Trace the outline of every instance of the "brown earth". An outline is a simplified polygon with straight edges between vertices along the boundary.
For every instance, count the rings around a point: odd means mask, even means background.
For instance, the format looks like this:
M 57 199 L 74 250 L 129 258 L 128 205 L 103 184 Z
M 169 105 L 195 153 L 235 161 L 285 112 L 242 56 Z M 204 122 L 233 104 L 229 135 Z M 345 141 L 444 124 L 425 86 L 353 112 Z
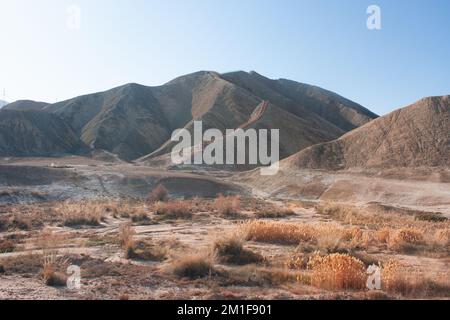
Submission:
M 325 169 L 334 170 L 353 168 L 387 168 L 398 167 L 402 168 L 409 167 L 450 167 L 450 96 L 426 98 L 410 106 L 393 112 L 350 132 L 337 140 L 330 142 L 316 145 L 304 150 L 282 162 L 281 166 L 286 169 L 293 168 Z

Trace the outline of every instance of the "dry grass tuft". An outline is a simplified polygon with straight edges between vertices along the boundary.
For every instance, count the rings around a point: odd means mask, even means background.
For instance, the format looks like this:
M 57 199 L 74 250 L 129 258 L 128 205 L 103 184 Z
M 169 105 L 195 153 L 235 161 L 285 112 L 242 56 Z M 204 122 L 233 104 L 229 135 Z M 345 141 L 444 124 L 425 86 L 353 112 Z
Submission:
M 241 201 L 239 196 L 234 196 L 226 197 L 222 195 L 219 195 L 214 204 L 215 209 L 217 210 L 220 215 L 227 217 L 234 217 L 239 216 L 239 215 L 241 211 Z
M 422 231 L 418 229 L 414 228 L 405 228 L 396 231 L 393 236 L 389 238 L 388 246 L 392 249 L 402 251 L 415 249 L 416 247 L 424 244 L 424 235 Z
M 388 292 L 398 294 L 409 297 L 425 297 L 429 296 L 446 298 L 450 297 L 450 284 L 448 271 L 440 276 L 435 274 L 431 275 L 414 269 L 408 268 L 397 261 L 391 260 L 382 266 L 382 285 L 384 290 Z
M 242 231 L 246 234 L 246 240 L 252 241 L 290 245 L 298 245 L 301 241 L 310 242 L 316 240 L 316 229 L 310 225 L 302 224 L 294 224 L 270 221 L 262 221 L 258 220 L 256 221 L 251 221 L 246 223 L 241 226 Z
M 243 265 L 259 263 L 264 261 L 264 257 L 259 254 L 252 251 L 244 248 L 244 238 L 238 234 L 233 234 L 218 240 L 214 244 L 214 249 L 220 262 L 227 264 Z
M 201 253 L 199 254 L 189 254 L 179 257 L 172 262 L 173 273 L 177 276 L 181 278 L 197 279 L 201 278 L 210 277 L 214 270 L 214 265 L 216 258 L 213 254 L 208 253 L 208 254 Z
M 15 243 L 12 241 L 8 239 L 0 239 L 0 254 L 3 253 L 9 253 L 15 251 L 16 247 Z
M 259 219 L 274 219 L 283 218 L 295 215 L 294 211 L 290 209 L 282 208 L 274 206 L 273 206 L 266 208 L 262 208 L 262 209 L 255 212 L 255 216 Z
M 149 194 L 148 198 L 148 202 L 152 203 L 161 202 L 167 202 L 169 198 L 169 194 L 166 188 L 161 184 L 160 184 Z
M 167 250 L 163 247 L 154 245 L 147 241 L 134 241 L 135 231 L 133 227 L 132 227 L 131 223 L 126 223 L 121 225 L 119 229 L 119 242 L 123 250 L 126 259 L 130 259 L 148 261 L 162 261 L 166 258 Z
M 311 280 L 311 284 L 316 287 L 330 290 L 351 289 L 363 289 L 366 283 L 367 277 L 365 273 L 365 268 L 364 263 L 357 259 L 346 254 L 334 254 L 322 256 L 323 255 L 316 254 L 309 259 L 308 268 L 312 270 Z
M 60 215 L 62 218 L 64 225 L 69 227 L 80 226 L 99 226 L 104 218 L 106 208 L 102 203 L 98 202 L 64 202 L 57 205 L 55 209 Z
M 135 234 L 135 231 L 131 224 L 132 223 L 123 223 L 119 228 L 119 232 L 118 237 L 119 243 L 122 248 L 126 253 L 131 249 L 134 247 L 134 240 L 133 238 Z
M 163 219 L 191 219 L 193 215 L 190 201 L 175 201 L 173 202 L 166 202 L 168 203 L 160 202 L 156 203 L 154 209 L 156 215 Z
M 66 267 L 68 265 L 66 260 L 61 260 L 56 257 L 56 254 L 51 254 L 44 257 L 43 269 L 42 274 L 44 282 L 47 286 L 58 287 L 63 287 L 67 285 L 67 281 L 68 277 L 65 273 L 58 271 L 58 269 Z

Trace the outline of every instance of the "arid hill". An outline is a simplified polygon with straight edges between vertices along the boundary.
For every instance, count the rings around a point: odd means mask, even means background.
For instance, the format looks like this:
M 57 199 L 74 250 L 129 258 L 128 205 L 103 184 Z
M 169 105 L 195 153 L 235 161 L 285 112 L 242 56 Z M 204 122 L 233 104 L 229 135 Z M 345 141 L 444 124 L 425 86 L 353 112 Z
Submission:
M 48 103 L 29 100 L 19 100 L 17 101 L 9 104 L 4 107 L 4 110 L 28 111 L 32 111 L 32 110 L 36 111 L 40 111 L 44 109 L 45 107 L 49 105 Z
M 193 120 L 203 120 L 204 129 L 217 128 L 221 130 L 249 127 L 249 121 L 254 127 L 270 129 L 281 129 L 283 138 L 281 144 L 286 146 L 280 151 L 284 158 L 304 148 L 320 142 L 329 141 L 340 136 L 346 132 L 377 117 L 362 107 L 345 99 L 321 89 L 322 98 L 329 103 L 328 113 L 340 113 L 340 107 L 350 109 L 360 116 L 360 124 L 356 124 L 349 127 L 347 124 L 340 126 L 320 116 L 320 109 L 317 104 L 300 102 L 284 94 L 282 89 L 279 93 L 265 83 L 277 82 L 253 73 L 237 72 L 225 74 L 220 74 L 212 72 L 203 72 L 178 78 L 165 86 L 182 88 L 191 85 L 192 99 L 189 106 L 192 118 L 184 127 L 192 132 L 193 126 Z M 159 149 L 140 160 L 145 161 L 171 152 L 174 143 L 168 141 Z M 270 101 L 270 108 L 256 121 L 250 121 L 253 115 L 257 113 L 262 101 Z M 347 105 L 341 104 L 336 108 L 338 98 L 342 101 L 346 101 Z M 295 97 L 295 89 L 290 93 Z M 284 89 L 286 92 L 290 91 L 289 87 Z M 197 84 L 192 87 L 193 83 Z
M 450 167 L 450 96 L 425 98 L 410 106 L 393 112 L 383 117 L 373 121 L 353 131 L 334 141 L 316 145 L 306 149 L 282 162 L 282 167 L 289 168 L 329 169 L 334 170 L 352 168 L 377 168 L 435 166 Z
M 70 154 L 81 154 L 86 152 L 87 148 L 78 138 L 69 125 L 55 115 L 44 112 L 36 111 L 26 111 L 0 110 L 0 155 L 5 156 L 58 156 Z
M 169 153 L 173 145 L 170 140 L 173 131 L 180 128 L 192 129 L 193 120 L 202 120 L 204 129 L 215 128 L 222 130 L 238 128 L 246 125 L 257 110 L 262 101 L 270 101 L 270 107 L 261 118 L 253 123 L 254 127 L 282 130 L 282 156 L 286 157 L 314 144 L 328 141 L 338 138 L 346 132 L 370 121 L 377 116 L 361 106 L 326 90 L 286 80 L 271 80 L 256 73 L 237 72 L 222 74 L 214 72 L 202 71 L 177 78 L 164 85 L 156 87 L 149 87 L 136 84 L 129 84 L 106 91 L 87 95 L 50 105 L 28 101 L 20 101 L 10 105 L 6 108 L 17 110 L 40 110 L 54 114 L 68 123 L 80 139 L 93 150 L 104 150 L 114 154 L 124 160 L 147 159 Z

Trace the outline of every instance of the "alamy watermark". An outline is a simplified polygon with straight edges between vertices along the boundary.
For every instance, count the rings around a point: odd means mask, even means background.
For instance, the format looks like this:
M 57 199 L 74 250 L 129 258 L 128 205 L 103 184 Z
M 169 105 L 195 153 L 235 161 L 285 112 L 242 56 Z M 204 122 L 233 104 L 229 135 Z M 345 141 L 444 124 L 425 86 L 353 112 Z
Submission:
M 82 12 L 80 6 L 76 5 L 71 5 L 66 8 L 66 16 L 67 14 L 66 21 L 66 26 L 68 30 L 73 31 L 77 31 L 81 29 L 81 23 L 82 15 L 81 17 Z
M 172 135 L 171 141 L 179 143 L 172 149 L 171 158 L 174 165 L 192 165 L 257 165 L 262 166 L 261 171 L 261 175 L 276 175 L 279 170 L 279 129 L 262 129 L 258 130 L 254 129 L 227 129 L 224 135 L 219 129 L 210 129 L 203 131 L 203 121 L 194 121 L 193 132 L 193 138 L 190 131 L 186 129 L 178 129 Z
M 382 26 L 381 21 L 381 9 L 379 6 L 375 5 L 370 5 L 367 9 L 367 13 L 369 16 L 367 19 L 367 28 L 370 30 L 381 30 Z

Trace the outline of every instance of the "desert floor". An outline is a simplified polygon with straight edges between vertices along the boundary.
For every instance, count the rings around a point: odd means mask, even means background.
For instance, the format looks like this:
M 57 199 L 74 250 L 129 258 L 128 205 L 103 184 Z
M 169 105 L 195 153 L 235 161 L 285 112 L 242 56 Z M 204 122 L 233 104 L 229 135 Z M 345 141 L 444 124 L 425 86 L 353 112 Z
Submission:
M 380 174 L 349 172 L 334 174 L 323 172 L 281 172 L 278 178 L 260 177 L 257 172 L 241 173 L 158 169 L 123 163 L 107 163 L 83 158 L 43 159 L 2 159 L 0 165 L 0 299 L 396 299 L 417 298 L 450 299 L 450 203 L 449 172 L 418 170 L 414 173 L 397 171 Z M 367 269 L 375 264 L 380 272 L 381 290 L 368 290 L 366 283 L 368 278 Z M 68 266 L 80 267 L 81 288 L 67 289 Z

